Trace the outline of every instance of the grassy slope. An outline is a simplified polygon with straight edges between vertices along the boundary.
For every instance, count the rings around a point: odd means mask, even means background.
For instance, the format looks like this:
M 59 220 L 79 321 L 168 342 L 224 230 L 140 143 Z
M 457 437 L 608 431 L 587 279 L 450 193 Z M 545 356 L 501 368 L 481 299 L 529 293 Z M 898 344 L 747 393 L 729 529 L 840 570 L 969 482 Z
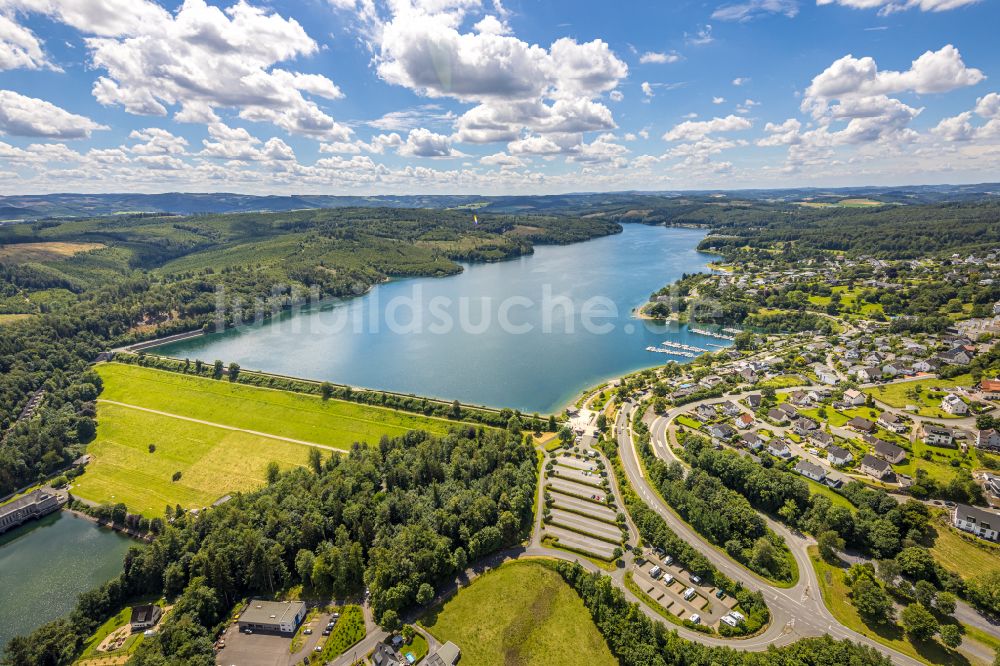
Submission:
M 828 564 L 819 557 L 817 548 L 813 546 L 809 550 L 810 559 L 817 573 L 824 603 L 838 621 L 847 627 L 913 658 L 929 664 L 966 664 L 970 663 L 963 655 L 951 650 L 934 640 L 916 645 L 911 642 L 897 623 L 870 626 L 864 622 L 851 602 L 849 595 L 850 589 L 844 580 L 845 569 Z
M 462 649 L 462 666 L 488 666 L 508 664 L 550 666 L 575 666 L 583 655 L 587 664 L 594 666 L 612 665 L 616 662 L 580 599 L 556 573 L 537 563 L 513 562 L 488 573 L 423 619 L 423 625 L 441 641 L 452 640 Z
M 191 508 L 205 507 L 229 492 L 250 490 L 265 482 L 267 464 L 273 460 L 285 467 L 306 464 L 310 447 L 258 435 L 219 428 L 102 402 L 98 404 L 98 434 L 87 450 L 94 458 L 71 491 L 76 496 L 98 502 L 124 502 L 130 509 L 151 517 L 161 515 L 167 504 Z M 316 397 L 240 385 L 121 364 L 102 364 L 97 367 L 106 385 L 101 398 L 246 429 L 346 449 L 355 441 L 377 442 L 382 434 L 393 436 L 415 428 L 444 434 L 450 423 L 336 400 L 325 402 Z M 183 474 L 176 483 L 171 477 L 179 470 Z M 156 445 L 155 453 L 149 453 L 149 444 Z
M 936 560 L 947 569 L 964 576 L 984 574 L 992 570 L 1000 570 L 1000 549 L 988 546 L 985 542 L 977 544 L 972 536 L 965 538 L 955 530 L 942 522 L 934 521 L 933 526 L 936 534 L 930 551 Z
M 949 379 L 943 379 L 933 378 L 895 384 L 883 385 L 868 390 L 874 398 L 889 405 L 900 409 L 910 405 L 918 406 L 918 415 L 932 418 L 949 419 L 954 417 L 941 409 L 940 404 L 945 392 L 935 392 L 931 390 L 936 387 L 946 390 L 951 387 L 970 384 L 972 381 L 970 375 L 962 375 Z M 923 391 L 916 397 L 908 396 L 907 392 L 915 389 L 919 386 Z
M 261 388 L 123 364 L 109 363 L 97 367 L 106 384 L 101 398 L 227 425 L 349 450 L 354 442 L 376 443 L 382 434 L 398 435 L 414 429 L 421 429 L 440 434 L 446 433 L 451 425 L 448 421 L 423 417 L 387 409 L 334 400 L 323 402 L 320 397 Z

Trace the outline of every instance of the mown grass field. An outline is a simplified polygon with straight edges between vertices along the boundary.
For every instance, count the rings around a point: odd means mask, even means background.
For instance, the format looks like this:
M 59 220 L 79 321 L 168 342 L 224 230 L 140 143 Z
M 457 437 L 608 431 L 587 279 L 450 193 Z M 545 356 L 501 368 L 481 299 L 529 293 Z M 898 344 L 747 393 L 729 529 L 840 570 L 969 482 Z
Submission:
M 162 415 L 107 402 L 98 402 L 98 434 L 87 450 L 94 458 L 70 491 L 80 498 L 101 503 L 125 503 L 129 510 L 151 517 L 162 515 L 166 505 L 180 505 L 187 509 L 205 507 L 228 493 L 255 489 L 265 481 L 267 466 L 272 460 L 284 468 L 307 464 L 310 446 L 265 436 L 274 435 L 346 450 L 355 441 L 377 442 L 382 434 L 393 436 L 414 428 L 442 434 L 448 431 L 449 422 L 339 401 L 324 402 L 317 397 L 233 384 L 145 368 L 110 363 L 96 367 L 106 384 L 100 398 L 170 413 Z M 171 414 L 261 433 L 241 432 L 181 419 Z M 182 473 L 175 482 L 174 473 Z
M 15 264 L 21 263 L 50 261 L 72 256 L 76 254 L 102 248 L 104 245 L 97 243 L 92 243 L 54 242 L 22 243 L 0 245 L 0 262 Z
M 422 625 L 440 641 L 453 641 L 462 648 L 462 666 L 505 666 L 512 663 L 521 666 L 575 666 L 583 660 L 590 666 L 611 666 L 617 663 L 581 600 L 557 573 L 535 562 L 511 562 L 482 576 L 443 605 L 423 618 Z
M 323 401 L 316 396 L 262 388 L 130 365 L 110 363 L 98 365 L 98 370 L 106 384 L 100 398 L 222 424 L 348 450 L 354 442 L 377 443 L 383 434 L 398 435 L 410 430 L 420 429 L 439 434 L 447 433 L 452 424 L 446 420 L 428 418 L 394 410 L 335 400 Z
M 933 523 L 934 530 L 933 545 L 930 549 L 933 556 L 945 568 L 962 576 L 977 575 L 1000 570 L 1000 548 L 983 543 L 977 544 L 974 536 L 964 537 L 947 524 L 947 519 L 941 518 Z

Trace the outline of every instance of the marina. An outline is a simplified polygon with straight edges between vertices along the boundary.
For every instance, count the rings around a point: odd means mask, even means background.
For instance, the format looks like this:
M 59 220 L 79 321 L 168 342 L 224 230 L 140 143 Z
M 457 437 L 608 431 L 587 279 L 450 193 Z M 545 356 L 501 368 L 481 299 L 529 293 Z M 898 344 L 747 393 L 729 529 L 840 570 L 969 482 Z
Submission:
M 726 335 L 721 333 L 717 333 L 703 329 L 689 328 L 690 332 L 700 335 L 706 336 L 729 341 L 734 341 L 735 337 L 731 335 Z M 733 329 L 723 329 L 726 330 L 735 330 Z
M 696 358 L 698 354 L 691 353 L 689 352 L 652 346 L 647 346 L 646 351 L 687 358 Z

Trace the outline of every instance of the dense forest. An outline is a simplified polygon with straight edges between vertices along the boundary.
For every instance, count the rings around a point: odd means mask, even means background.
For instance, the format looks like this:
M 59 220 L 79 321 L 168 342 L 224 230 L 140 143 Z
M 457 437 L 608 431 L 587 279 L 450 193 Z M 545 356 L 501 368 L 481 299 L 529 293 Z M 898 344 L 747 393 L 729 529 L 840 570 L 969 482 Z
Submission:
M 534 243 L 567 243 L 621 231 L 616 223 L 594 219 L 482 215 L 477 225 L 468 211 L 349 209 L 194 216 L 131 215 L 81 220 L 55 220 L 0 226 L 0 313 L 25 313 L 30 317 L 2 325 L 0 355 L 0 497 L 67 466 L 94 434 L 94 400 L 100 387 L 84 372 L 100 351 L 123 344 L 215 324 L 220 292 L 229 304 L 220 323 L 228 325 L 281 311 L 308 297 L 312 299 L 359 294 L 389 277 L 450 274 L 462 270 L 455 260 L 490 261 L 530 252 Z M 42 406 L 31 420 L 18 420 L 30 397 L 43 390 Z M 416 399 L 391 406 L 423 412 L 427 405 Z
M 127 553 L 122 573 L 107 584 L 81 596 L 76 610 L 68 617 L 42 626 L 32 636 L 15 638 L 7 648 L 6 663 L 15 666 L 70 664 L 83 641 L 101 622 L 135 597 L 164 594 L 176 604 L 159 635 L 144 641 L 131 663 L 142 665 L 183 664 L 213 666 L 212 639 L 240 601 L 252 594 L 274 595 L 297 583 L 316 593 L 340 598 L 369 588 L 374 615 L 383 626 L 396 627 L 403 612 L 432 598 L 436 587 L 480 557 L 520 541 L 532 522 L 537 474 L 535 448 L 518 432 L 466 429 L 438 438 L 416 431 L 394 439 L 383 438 L 375 447 L 358 446 L 346 456 L 334 456 L 274 477 L 268 486 L 196 515 L 169 511 L 161 532 L 148 547 L 134 547 Z

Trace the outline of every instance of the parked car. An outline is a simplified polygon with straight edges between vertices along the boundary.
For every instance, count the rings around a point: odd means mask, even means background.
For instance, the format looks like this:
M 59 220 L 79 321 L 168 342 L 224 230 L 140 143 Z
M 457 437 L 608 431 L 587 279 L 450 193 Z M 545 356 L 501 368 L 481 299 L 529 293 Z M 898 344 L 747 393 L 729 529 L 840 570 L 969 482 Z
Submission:
M 691 600 L 696 594 L 695 589 L 690 587 L 685 590 L 683 597 L 686 600 Z
M 696 585 L 700 585 L 701 583 L 701 578 L 696 575 L 692 575 L 690 579 L 692 583 Z
M 699 624 L 701 623 L 701 619 L 700 615 L 696 613 L 697 614 L 692 614 L 689 618 L 690 622 L 694 624 Z
M 669 566 L 670 565 L 672 565 L 673 561 L 674 561 L 671 555 L 665 555 L 663 558 L 664 563 Z
M 668 585 L 669 585 L 673 583 L 675 579 L 673 575 L 672 575 L 668 573 L 663 576 L 663 582 Z
M 655 566 L 649 571 L 650 575 L 654 580 L 659 578 L 662 572 L 661 568 L 659 566 Z
M 310 635 L 314 632 L 313 631 L 311 628 L 307 628 L 303 630 L 303 634 L 306 635 Z
M 720 590 L 717 591 L 715 597 L 716 595 L 717 599 L 721 600 L 725 599 L 727 595 L 724 591 L 720 589 Z

